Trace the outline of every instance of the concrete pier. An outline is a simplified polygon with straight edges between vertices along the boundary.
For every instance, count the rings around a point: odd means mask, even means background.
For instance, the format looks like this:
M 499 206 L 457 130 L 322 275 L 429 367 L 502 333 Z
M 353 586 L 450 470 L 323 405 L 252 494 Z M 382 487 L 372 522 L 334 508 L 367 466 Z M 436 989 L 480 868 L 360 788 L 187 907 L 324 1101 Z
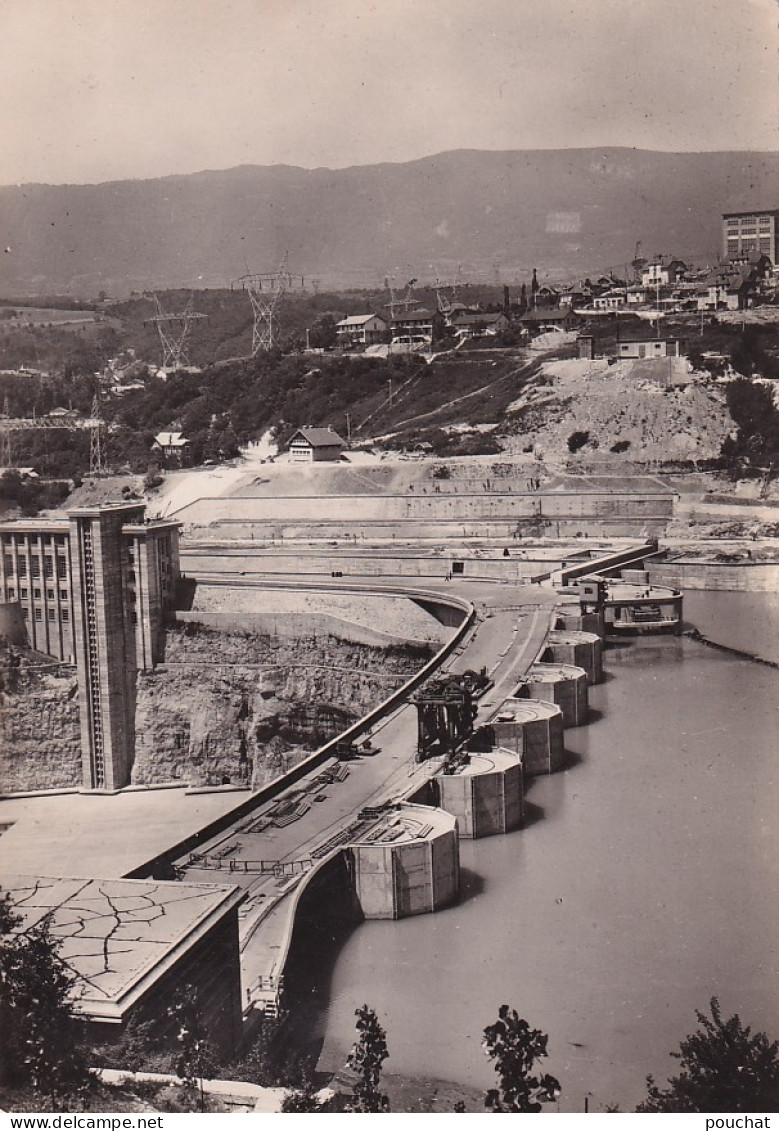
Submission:
M 583 668 L 566 664 L 535 663 L 531 668 L 515 693 L 517 697 L 554 703 L 561 708 L 565 728 L 584 725 L 588 720 L 589 709 L 588 694 L 588 674 Z
M 459 854 L 457 818 L 441 809 L 405 803 L 396 813 L 351 846 L 355 890 L 362 911 L 366 919 L 397 919 L 437 910 L 456 901 L 459 893 Z
M 506 700 L 491 721 L 496 745 L 515 751 L 521 755 L 524 774 L 529 777 L 552 773 L 562 767 L 564 761 L 563 722 L 562 712 L 559 706 L 549 703 L 512 697 Z
M 603 677 L 602 651 L 603 643 L 599 636 L 589 632 L 568 630 L 564 631 L 555 630 L 549 633 L 546 648 L 542 656 L 542 661 L 573 665 L 585 669 L 589 684 L 599 683 Z
M 451 773 L 442 774 L 435 779 L 439 792 L 441 808 L 456 817 L 460 836 L 469 840 L 508 832 L 520 826 L 523 814 L 523 778 L 521 760 L 518 753 L 497 748 L 488 753 L 471 754 L 468 762 Z
M 576 631 L 582 631 L 594 634 L 602 639 L 605 635 L 605 618 L 603 610 L 583 612 L 580 605 L 576 602 L 571 604 L 564 604 L 557 610 L 556 617 L 555 629 L 563 632 Z

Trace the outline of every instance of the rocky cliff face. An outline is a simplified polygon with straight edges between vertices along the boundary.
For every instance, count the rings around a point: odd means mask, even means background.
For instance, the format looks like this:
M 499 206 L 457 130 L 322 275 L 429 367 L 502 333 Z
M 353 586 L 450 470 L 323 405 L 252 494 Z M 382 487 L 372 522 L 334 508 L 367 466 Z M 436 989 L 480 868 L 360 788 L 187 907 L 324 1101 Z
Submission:
M 256 787 L 278 775 L 382 701 L 430 657 L 427 649 L 416 647 L 383 649 L 349 643 L 330 637 L 294 639 L 216 631 L 190 624 L 168 631 L 165 665 L 153 673 L 139 676 L 136 710 L 136 753 L 132 782 L 144 784 L 181 779 L 195 783 L 250 783 Z
M 80 734 L 76 670 L 15 651 L 3 657 L 0 667 L 0 792 L 14 792 L 37 789 L 80 786 L 81 781 Z

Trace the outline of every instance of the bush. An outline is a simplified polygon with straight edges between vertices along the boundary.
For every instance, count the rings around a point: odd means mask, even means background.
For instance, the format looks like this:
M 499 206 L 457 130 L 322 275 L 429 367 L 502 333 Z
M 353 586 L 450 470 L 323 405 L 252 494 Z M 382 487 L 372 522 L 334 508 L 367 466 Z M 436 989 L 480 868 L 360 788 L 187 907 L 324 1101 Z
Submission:
M 632 443 L 628 440 L 620 440 L 611 446 L 611 452 L 616 453 L 621 453 L 626 452 L 630 447 Z
M 586 431 L 575 431 L 568 437 L 567 444 L 569 452 L 574 453 L 578 451 L 586 445 L 590 440 L 590 432 Z

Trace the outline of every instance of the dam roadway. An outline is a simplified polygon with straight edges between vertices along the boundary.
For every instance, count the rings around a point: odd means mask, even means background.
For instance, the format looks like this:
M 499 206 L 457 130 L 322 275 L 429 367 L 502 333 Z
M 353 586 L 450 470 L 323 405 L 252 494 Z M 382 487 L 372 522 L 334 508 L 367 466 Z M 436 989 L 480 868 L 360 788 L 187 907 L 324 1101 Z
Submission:
M 197 852 L 169 856 L 182 880 L 236 883 L 248 893 L 241 917 L 242 976 L 246 1005 L 273 1009 L 278 1003 L 279 982 L 289 949 L 298 899 L 308 877 L 349 842 L 347 834 L 361 809 L 403 799 L 418 790 L 431 776 L 431 765 L 415 761 L 417 742 L 417 710 L 405 695 L 397 706 L 369 728 L 375 753 L 341 764 L 341 777 L 315 788 L 316 802 L 290 823 L 279 827 L 266 813 L 285 799 L 282 792 L 208 839 L 198 844 Z M 327 584 L 290 576 L 275 586 L 288 589 L 303 585 L 320 590 L 436 597 L 456 600 L 470 621 L 454 650 L 442 662 L 436 672 L 453 674 L 485 668 L 492 682 L 478 707 L 477 724 L 487 722 L 513 690 L 543 648 L 559 598 L 555 591 L 534 585 L 521 586 L 471 581 L 436 582 L 425 579 L 424 588 L 410 585 L 408 578 L 384 577 L 364 585 Z M 274 585 L 224 572 L 198 576 L 198 586 L 218 585 L 266 592 Z M 285 793 L 294 795 L 306 781 L 291 785 Z M 311 771 L 311 779 L 321 773 L 321 766 Z M 463 629 L 452 628 L 452 636 L 461 634 Z

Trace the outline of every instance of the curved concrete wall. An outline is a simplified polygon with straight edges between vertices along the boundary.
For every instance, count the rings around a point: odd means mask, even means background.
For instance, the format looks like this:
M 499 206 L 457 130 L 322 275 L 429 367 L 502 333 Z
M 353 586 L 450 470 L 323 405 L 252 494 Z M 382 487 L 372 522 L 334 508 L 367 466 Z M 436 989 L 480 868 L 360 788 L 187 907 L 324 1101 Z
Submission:
M 389 837 L 379 838 L 370 843 L 356 843 L 351 846 L 354 863 L 354 881 L 357 898 L 366 919 L 396 919 L 437 910 L 456 901 L 459 893 L 459 854 L 457 819 L 443 810 L 414 805 L 403 805 L 399 819 L 402 824 L 407 817 L 422 822 L 421 829 L 430 828 L 418 836 L 392 841 Z
M 562 712 L 557 705 L 533 700 L 509 698 L 489 724 L 494 732 L 496 744 L 521 754 L 524 775 L 535 776 L 551 773 L 562 767 L 564 760 L 564 728 Z
M 523 786 L 521 761 L 518 755 L 497 751 L 493 754 L 473 755 L 471 762 L 464 772 L 441 776 L 436 779 L 439 789 L 441 808 L 456 817 L 460 836 L 469 840 L 511 831 L 521 824 L 523 812 Z
M 514 694 L 518 697 L 554 703 L 561 708 L 564 727 L 575 727 L 587 722 L 589 713 L 588 694 L 588 674 L 583 668 L 572 665 L 560 664 L 536 663 L 531 667 L 526 678 Z
M 549 635 L 546 648 L 541 659 L 546 662 L 550 660 L 556 663 L 569 664 L 583 668 L 586 672 L 589 683 L 593 684 L 601 681 L 603 676 L 602 654 L 603 644 L 601 639 L 593 633 L 578 631 L 565 631 L 553 630 Z

